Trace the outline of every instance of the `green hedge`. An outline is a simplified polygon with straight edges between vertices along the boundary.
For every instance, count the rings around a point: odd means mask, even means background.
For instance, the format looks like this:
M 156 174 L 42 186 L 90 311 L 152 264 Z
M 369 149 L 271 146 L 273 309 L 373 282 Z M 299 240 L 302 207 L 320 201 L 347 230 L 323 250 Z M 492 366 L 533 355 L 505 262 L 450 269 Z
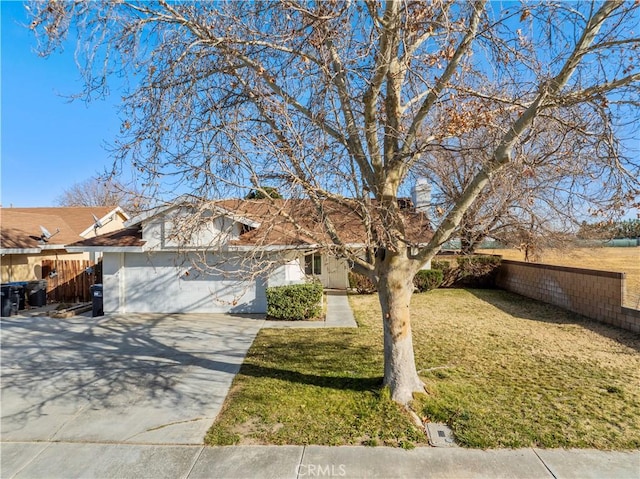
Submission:
M 267 308 L 267 316 L 273 319 L 286 320 L 305 320 L 319 317 L 322 313 L 322 308 L 323 286 L 318 282 L 284 286 L 266 288 Z
M 457 258 L 459 273 L 459 282 L 462 286 L 474 288 L 490 288 L 495 287 L 495 281 L 501 261 L 500 257 L 488 255 L 480 255 L 478 256 L 461 256 Z
M 456 283 L 457 279 L 458 268 L 449 261 L 445 259 L 441 260 L 433 259 L 431 263 L 431 268 L 434 270 L 438 270 L 442 271 L 443 275 L 442 287 L 452 287 Z
M 495 287 L 495 280 L 499 266 L 501 261 L 500 257 L 488 255 L 473 255 L 469 256 L 445 256 L 433 260 L 431 265 L 433 269 L 443 271 L 442 287 L 455 287 L 488 288 Z
M 440 270 L 430 269 L 428 270 L 419 270 L 414 277 L 414 286 L 419 292 L 423 292 L 438 288 L 442 284 L 443 278 L 443 272 Z

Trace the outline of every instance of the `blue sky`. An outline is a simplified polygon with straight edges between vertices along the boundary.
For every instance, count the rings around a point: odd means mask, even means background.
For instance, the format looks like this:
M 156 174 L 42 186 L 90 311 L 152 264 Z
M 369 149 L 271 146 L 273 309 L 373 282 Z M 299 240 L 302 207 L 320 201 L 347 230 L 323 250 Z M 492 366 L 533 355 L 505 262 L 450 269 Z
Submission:
M 117 111 L 118 93 L 114 92 L 105 100 L 93 100 L 89 105 L 79 100 L 71 102 L 65 97 L 81 90 L 80 77 L 73 58 L 73 44 L 62 53 L 57 52 L 45 60 L 34 53 L 36 42 L 33 33 L 23 26 L 27 18 L 22 2 L 8 2 L 3 0 L 0 5 L 1 15 L 1 206 L 51 206 L 66 187 L 95 175 L 112 163 L 104 146 L 115 138 L 120 128 Z
M 105 146 L 113 141 L 120 129 L 117 106 L 119 95 L 113 84 L 111 97 L 86 104 L 79 100 L 70 101 L 68 97 L 81 91 L 82 85 L 74 60 L 75 41 L 70 41 L 63 52 L 56 51 L 51 57 L 44 59 L 35 54 L 36 40 L 31 31 L 23 26 L 28 20 L 22 2 L 0 0 L 1 32 L 1 153 L 1 206 L 51 206 L 66 187 L 96 175 L 112 164 Z M 634 218 L 638 212 L 632 211 L 627 215 Z M 637 144 L 637 138 L 631 142 Z

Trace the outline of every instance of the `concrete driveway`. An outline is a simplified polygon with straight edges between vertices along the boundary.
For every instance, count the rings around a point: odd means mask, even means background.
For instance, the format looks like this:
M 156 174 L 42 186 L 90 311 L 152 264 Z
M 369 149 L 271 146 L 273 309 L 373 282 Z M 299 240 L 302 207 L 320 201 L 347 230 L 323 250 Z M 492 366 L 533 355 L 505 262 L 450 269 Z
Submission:
M 1 436 L 3 442 L 25 441 L 102 442 L 149 444 L 202 444 L 204 435 L 219 412 L 234 376 L 263 321 L 256 318 L 220 315 L 124 315 L 94 318 L 82 316 L 65 319 L 54 319 L 47 317 L 19 317 L 2 318 L 1 358 L 2 362 L 1 413 Z

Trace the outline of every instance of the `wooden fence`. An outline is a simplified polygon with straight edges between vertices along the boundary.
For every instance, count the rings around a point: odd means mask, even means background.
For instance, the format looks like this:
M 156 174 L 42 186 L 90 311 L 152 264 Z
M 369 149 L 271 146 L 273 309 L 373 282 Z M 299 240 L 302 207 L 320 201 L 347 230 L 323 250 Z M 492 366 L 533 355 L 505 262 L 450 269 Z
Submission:
M 91 301 L 90 286 L 101 281 L 101 262 L 96 264 L 87 260 L 42 260 L 42 278 L 47 281 L 47 302 L 61 302 L 70 303 Z

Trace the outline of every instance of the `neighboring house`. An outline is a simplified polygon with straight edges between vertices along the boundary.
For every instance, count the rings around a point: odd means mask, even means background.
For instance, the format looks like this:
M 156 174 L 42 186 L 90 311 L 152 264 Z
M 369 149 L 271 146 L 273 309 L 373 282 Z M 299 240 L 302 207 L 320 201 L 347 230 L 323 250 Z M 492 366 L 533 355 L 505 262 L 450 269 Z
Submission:
M 100 234 L 122 229 L 129 217 L 120 207 L 56 207 L 34 208 L 0 208 L 0 229 L 1 279 L 2 283 L 14 281 L 28 281 L 42 279 L 42 260 L 82 259 L 95 260 L 95 255 L 82 252 L 67 253 L 65 246 Z
M 172 204 L 150 211 L 127 222 L 125 229 L 86 240 L 67 247 L 68 251 L 103 253 L 104 312 L 147 312 L 164 313 L 187 312 L 212 313 L 222 312 L 243 313 L 266 313 L 266 287 L 299 283 L 310 277 L 317 277 L 326 288 L 347 289 L 349 262 L 325 251 L 331 243 L 310 200 L 227 200 L 213 201 L 197 208 L 184 197 Z M 349 249 L 356 251 L 363 246 L 364 228 L 352 208 L 335 206 L 327 212 Z M 427 240 L 431 234 L 426 216 L 407 207 L 406 224 L 413 237 Z M 291 220 L 303 226 L 305 235 Z

